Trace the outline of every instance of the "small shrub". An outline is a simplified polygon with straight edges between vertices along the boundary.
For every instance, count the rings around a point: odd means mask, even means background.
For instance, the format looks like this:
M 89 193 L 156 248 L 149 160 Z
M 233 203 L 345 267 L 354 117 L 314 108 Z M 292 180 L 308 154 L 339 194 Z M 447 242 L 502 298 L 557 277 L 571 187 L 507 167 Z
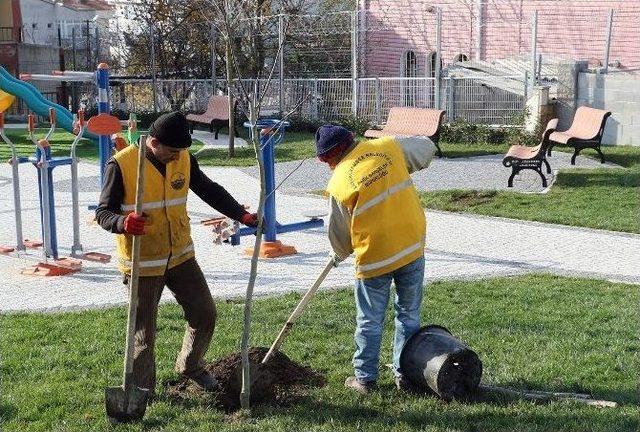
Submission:
M 356 135 L 362 136 L 366 130 L 371 129 L 373 125 L 372 125 L 371 121 L 365 118 L 349 115 L 351 116 L 344 117 L 337 121 L 331 123 L 335 123 L 344 127 L 356 133 Z
M 515 120 L 516 126 L 490 126 L 483 124 L 474 124 L 462 119 L 457 119 L 453 122 L 442 126 L 441 136 L 441 140 L 445 142 L 467 144 L 511 144 L 533 145 L 538 144 L 540 133 L 537 132 L 533 133 L 528 132 Z
M 293 132 L 306 132 L 315 133 L 318 128 L 323 124 L 326 123 L 319 119 L 313 119 L 305 117 L 299 116 L 290 116 L 287 120 L 290 124 L 289 130 Z
M 297 116 L 292 116 L 287 119 L 291 125 L 289 130 L 296 132 L 308 132 L 315 133 L 320 126 L 326 124 L 333 124 L 342 126 L 354 132 L 358 135 L 363 135 L 366 130 L 372 128 L 372 123 L 367 119 L 359 117 L 351 116 L 344 117 L 334 121 L 328 121 L 320 119 L 313 119 Z
M 499 135 L 492 132 L 490 127 L 486 125 L 470 123 L 464 119 L 457 119 L 453 122 L 442 126 L 441 139 L 446 142 L 452 142 L 466 144 L 477 144 L 488 143 L 499 139 Z

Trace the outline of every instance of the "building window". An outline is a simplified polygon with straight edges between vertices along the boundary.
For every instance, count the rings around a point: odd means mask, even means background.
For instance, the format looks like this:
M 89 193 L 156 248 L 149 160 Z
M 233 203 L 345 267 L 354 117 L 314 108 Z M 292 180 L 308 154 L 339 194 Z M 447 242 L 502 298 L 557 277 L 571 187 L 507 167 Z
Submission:
M 415 78 L 417 75 L 417 59 L 415 53 L 410 50 L 404 54 L 403 73 L 404 78 Z
M 404 99 L 404 106 L 415 106 L 416 102 L 416 84 L 415 79 L 417 76 L 417 58 L 414 51 L 410 50 L 403 53 L 403 77 L 408 79 L 404 81 L 403 91 Z
M 455 62 L 464 62 L 468 61 L 468 56 L 464 54 L 459 54 L 455 56 L 454 61 Z
M 436 74 L 436 67 L 437 53 L 433 51 L 427 54 L 426 67 L 427 68 L 426 73 L 426 77 L 430 78 L 434 78 Z

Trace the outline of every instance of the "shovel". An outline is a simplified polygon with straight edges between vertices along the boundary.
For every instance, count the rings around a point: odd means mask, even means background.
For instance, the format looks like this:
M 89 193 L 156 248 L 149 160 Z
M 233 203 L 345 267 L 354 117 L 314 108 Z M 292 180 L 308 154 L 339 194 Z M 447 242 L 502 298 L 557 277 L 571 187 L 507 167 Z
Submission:
M 314 295 L 322 282 L 323 282 L 330 270 L 338 264 L 334 257 L 331 257 L 325 267 L 316 280 L 302 298 L 280 331 L 277 337 L 266 354 L 261 363 L 264 364 L 269 360 L 275 351 L 277 351 L 292 328 L 294 323 L 301 314 L 306 306 Z
M 136 235 L 132 242 L 132 261 L 129 291 L 129 303 L 126 340 L 126 348 L 124 366 L 124 382 L 122 386 L 105 388 L 105 403 L 107 416 L 111 423 L 122 423 L 143 419 L 149 395 L 148 389 L 142 389 L 133 385 L 134 335 L 136 324 L 136 314 L 138 302 L 138 285 L 140 261 L 140 247 L 141 237 Z M 140 136 L 139 145 L 137 175 L 137 184 L 135 204 L 135 214 L 142 214 L 142 207 L 144 183 L 144 169 L 146 142 L 146 136 Z

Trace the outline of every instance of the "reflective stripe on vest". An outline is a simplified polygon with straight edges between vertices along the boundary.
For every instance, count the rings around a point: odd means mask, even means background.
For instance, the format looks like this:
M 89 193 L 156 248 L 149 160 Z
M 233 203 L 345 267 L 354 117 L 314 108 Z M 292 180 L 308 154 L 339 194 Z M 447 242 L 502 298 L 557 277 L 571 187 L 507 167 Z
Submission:
M 142 207 L 147 218 L 148 229 L 140 247 L 140 276 L 159 276 L 164 274 L 166 270 L 182 263 L 193 255 L 193 249 L 186 206 L 190 180 L 190 157 L 188 151 L 181 151 L 177 160 L 167 163 L 164 176 L 149 160 L 145 160 L 145 187 Z M 124 196 L 120 208 L 122 215 L 135 210 L 137 175 L 137 151 L 133 145 L 117 153 L 114 157 L 122 172 L 124 191 Z M 121 259 L 118 263 L 120 271 L 127 273 L 131 271 L 132 249 L 132 236 L 125 234 L 119 234 L 116 239 L 118 254 Z
M 350 234 L 352 247 L 355 253 L 356 278 L 371 278 L 393 271 L 409 263 L 424 253 L 423 249 L 426 224 L 425 215 L 407 168 L 404 154 L 399 144 L 391 137 L 360 142 L 337 164 L 326 190 L 351 213 Z
M 384 260 L 368 264 L 358 266 L 357 269 L 359 272 L 363 272 L 375 270 L 390 265 L 404 257 L 409 254 L 421 248 L 423 244 L 420 242 L 410 246 L 388 258 Z
M 169 258 L 161 258 L 163 259 L 149 260 L 141 260 L 139 264 L 141 268 L 160 267 L 166 267 L 167 263 L 169 262 Z M 177 255 L 171 257 L 171 261 L 176 260 L 180 258 L 184 255 L 193 251 L 194 251 L 194 246 L 195 245 L 191 244 L 186 247 Z M 119 259 L 119 261 L 121 264 L 130 268 L 132 266 L 132 262 L 130 261 Z
M 382 202 L 391 195 L 413 185 L 411 178 L 402 182 L 392 186 L 385 191 L 376 196 L 354 210 L 353 217 L 355 217 L 374 206 Z
M 193 242 L 186 247 L 178 254 L 171 257 L 171 262 L 180 258 L 184 255 L 186 254 L 194 251 L 194 247 Z
M 186 204 L 187 200 L 187 197 L 173 199 L 143 203 L 142 210 L 149 210 L 154 209 L 165 208 L 178 205 Z M 122 204 L 121 207 L 121 212 L 135 211 L 135 204 L 127 205 Z

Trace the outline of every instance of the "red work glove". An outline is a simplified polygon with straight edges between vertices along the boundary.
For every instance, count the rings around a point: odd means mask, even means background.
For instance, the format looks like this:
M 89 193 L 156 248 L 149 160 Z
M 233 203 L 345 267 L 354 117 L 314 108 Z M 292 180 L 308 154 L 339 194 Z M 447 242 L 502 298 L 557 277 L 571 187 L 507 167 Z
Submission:
M 246 213 L 240 218 L 240 222 L 247 226 L 251 227 L 255 227 L 258 225 L 258 221 L 257 214 L 255 213 Z
M 126 217 L 124 221 L 124 229 L 125 233 L 133 235 L 144 235 L 144 227 L 146 218 L 144 216 L 134 213 L 129 213 Z

